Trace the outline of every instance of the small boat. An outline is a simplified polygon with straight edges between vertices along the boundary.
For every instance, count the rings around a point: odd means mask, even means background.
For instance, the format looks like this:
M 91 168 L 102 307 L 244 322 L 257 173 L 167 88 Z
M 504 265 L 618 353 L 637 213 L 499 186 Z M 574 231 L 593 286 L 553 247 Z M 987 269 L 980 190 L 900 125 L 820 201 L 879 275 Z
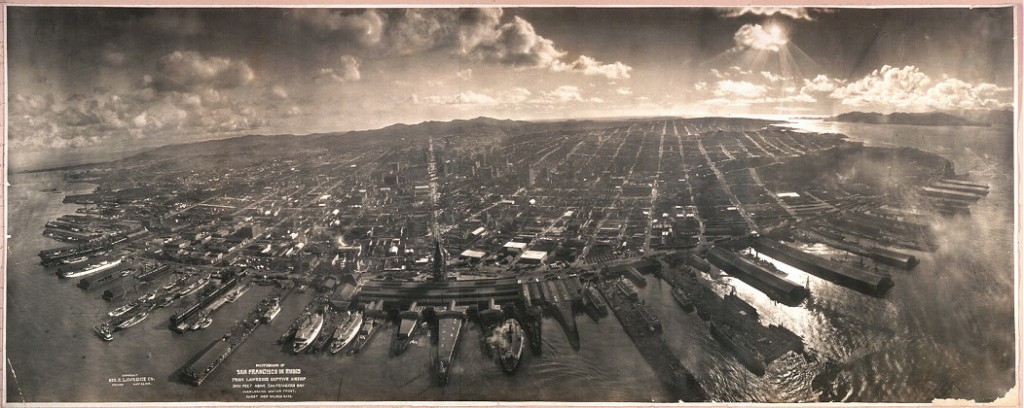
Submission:
M 154 292 L 150 292 L 145 294 L 139 298 L 139 301 L 143 303 L 151 301 L 155 299 L 157 294 Z
M 121 306 L 109 312 L 108 315 L 112 317 L 116 317 L 120 316 L 136 307 L 138 305 L 135 303 L 130 303 Z
M 112 334 L 113 330 L 111 326 L 107 323 L 103 323 L 94 327 L 94 331 L 102 340 L 106 341 L 110 341 L 114 338 Z
M 63 260 L 62 263 L 66 265 L 71 264 L 73 264 L 83 262 L 89 259 L 89 257 L 87 256 L 79 256 L 81 257 L 76 257 Z
M 149 316 L 148 312 L 142 312 L 118 324 L 117 327 L 120 331 L 131 327 L 143 321 Z

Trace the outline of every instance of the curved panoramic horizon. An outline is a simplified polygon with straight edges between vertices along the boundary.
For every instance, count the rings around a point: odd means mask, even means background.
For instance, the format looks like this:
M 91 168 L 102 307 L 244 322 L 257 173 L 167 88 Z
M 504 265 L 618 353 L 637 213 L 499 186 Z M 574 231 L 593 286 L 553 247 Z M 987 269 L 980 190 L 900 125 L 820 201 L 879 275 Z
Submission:
M 6 198 L 4 401 L 12 404 L 142 402 L 318 403 L 373 401 L 595 402 L 918 403 L 959 400 L 1005 403 L 1019 396 L 1015 239 L 1016 122 L 1014 8 L 281 8 L 76 8 L 7 6 L 9 149 Z

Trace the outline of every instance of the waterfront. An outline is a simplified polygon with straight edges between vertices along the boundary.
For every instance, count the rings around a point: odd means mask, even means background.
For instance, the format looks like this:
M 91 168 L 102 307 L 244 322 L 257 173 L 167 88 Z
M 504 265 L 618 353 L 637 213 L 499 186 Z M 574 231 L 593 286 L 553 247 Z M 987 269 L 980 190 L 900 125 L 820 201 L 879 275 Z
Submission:
M 300 293 L 286 299 L 281 316 L 273 324 L 257 329 L 252 338 L 198 389 L 176 382 L 173 373 L 198 351 L 220 336 L 265 294 L 258 289 L 218 312 L 210 329 L 180 335 L 166 328 L 170 310 L 163 310 L 109 344 L 93 337 L 91 327 L 110 309 L 95 293 L 85 292 L 43 270 L 35 253 L 60 244 L 40 235 L 44 224 L 57 216 L 74 212 L 76 206 L 60 204 L 63 194 L 89 192 L 90 184 L 64 185 L 59 173 L 14 174 L 11 180 L 7 341 L 17 381 L 8 376 L 10 401 L 117 401 L 241 400 L 229 387 L 233 370 L 270 362 L 303 368 L 308 375 L 306 389 L 295 396 L 296 400 L 516 400 L 665 401 L 666 393 L 614 318 L 595 323 L 583 314 L 577 316 L 583 348 L 575 353 L 555 321 L 544 319 L 544 354 L 527 357 L 516 376 L 505 376 L 495 362 L 485 359 L 479 348 L 479 328 L 469 323 L 464 330 L 450 384 L 442 389 L 431 382 L 428 340 L 424 337 L 399 358 L 388 357 L 388 344 L 393 325 L 380 333 L 363 353 L 356 356 L 292 355 L 273 342 L 311 297 Z M 915 270 L 894 275 L 895 288 L 879 300 L 791 270 L 794 281 L 809 282 L 813 303 L 794 307 L 778 304 L 738 280 L 726 277 L 714 285 L 721 295 L 732 289 L 758 309 L 763 323 L 782 324 L 802 337 L 814 361 L 790 354 L 770 365 L 764 378 L 752 375 L 713 339 L 696 315 L 681 313 L 666 285 L 650 276 L 642 295 L 662 320 L 669 344 L 707 389 L 712 400 L 723 401 L 927 401 L 933 396 L 987 399 L 1001 396 L 1013 381 L 1012 172 L 1012 150 L 999 141 L 1012 139 L 998 128 L 941 128 L 817 123 L 803 127 L 820 131 L 839 131 L 870 144 L 897 144 L 950 154 L 958 172 L 971 171 L 973 181 L 988 183 L 992 192 L 972 208 L 973 216 L 953 219 L 937 226 L 941 247 L 936 253 L 917 253 L 923 261 Z M 113 388 L 108 379 L 127 374 L 156 377 L 154 385 Z M 971 131 L 982 135 L 966 143 L 955 135 Z

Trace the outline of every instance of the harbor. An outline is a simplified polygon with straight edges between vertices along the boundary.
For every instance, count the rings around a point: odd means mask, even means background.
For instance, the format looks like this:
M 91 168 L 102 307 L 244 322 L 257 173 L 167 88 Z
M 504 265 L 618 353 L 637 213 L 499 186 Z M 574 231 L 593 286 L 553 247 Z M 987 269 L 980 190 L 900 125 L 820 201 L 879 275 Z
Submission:
M 183 210 L 177 221 L 153 222 L 144 229 L 155 236 L 121 240 L 110 230 L 112 240 L 86 241 L 39 255 L 38 264 L 52 282 L 63 282 L 98 305 L 94 316 L 84 319 L 91 343 L 111 347 L 131 347 L 145 337 L 157 338 L 159 346 L 196 345 L 158 356 L 175 364 L 160 368 L 196 394 L 229 384 L 232 370 L 264 360 L 313 367 L 330 374 L 311 379 L 318 386 L 338 389 L 333 398 L 359 395 L 356 389 L 332 383 L 414 385 L 418 396 L 444 397 L 471 384 L 485 384 L 514 399 L 510 384 L 533 384 L 549 398 L 588 399 L 585 394 L 553 389 L 537 383 L 573 366 L 588 370 L 559 382 L 584 387 L 586 378 L 604 378 L 602 372 L 636 372 L 628 384 L 659 401 L 700 400 L 741 389 L 740 380 L 761 384 L 778 380 L 779 373 L 838 359 L 824 353 L 814 331 L 785 315 L 821 314 L 829 319 L 854 319 L 834 310 L 840 301 L 862 305 L 867 311 L 855 319 L 881 319 L 881 305 L 906 293 L 900 288 L 949 246 L 930 225 L 932 215 L 854 197 L 835 198 L 781 197 L 783 208 L 800 210 L 770 219 L 757 212 L 706 212 L 707 203 L 666 207 L 663 214 L 696 222 L 695 239 L 684 243 L 652 238 L 668 230 L 653 217 L 647 226 L 622 208 L 557 211 L 504 203 L 468 223 L 482 227 L 431 233 L 429 210 L 404 223 L 425 236 L 375 226 L 375 238 L 358 238 L 369 231 L 353 225 L 378 219 L 386 226 L 389 215 L 375 214 L 365 219 L 319 209 L 323 194 L 296 193 L 294 199 L 311 206 L 270 215 L 224 201 Z M 755 181 L 725 171 L 686 182 L 748 187 L 780 182 L 767 168 Z M 674 138 L 671 121 L 664 142 L 681 140 L 684 151 L 666 150 L 683 158 L 692 153 L 720 162 L 716 152 L 688 137 Z M 514 234 L 497 234 L 497 225 L 515 215 L 537 220 Z M 623 137 L 644 140 L 644 149 L 661 144 L 660 128 Z M 75 219 L 73 228 L 98 231 L 111 224 L 92 218 Z M 348 376 L 370 366 L 385 367 L 390 377 Z M 743 371 L 726 378 L 738 384 L 723 389 L 719 366 Z M 338 227 L 336 235 L 316 235 L 315 225 Z M 767 133 L 756 140 L 780 138 L 791 144 L 791 135 Z M 631 237 L 650 234 L 650 251 L 639 252 L 646 242 Z M 68 219 L 58 220 L 49 228 L 71 228 Z M 648 397 L 626 391 L 621 398 L 631 400 Z M 737 189 L 731 192 L 742 202 L 750 198 Z M 970 206 L 984 206 L 989 198 L 983 195 Z M 265 301 L 256 321 L 253 309 Z M 53 277 L 81 273 L 64 281 Z M 684 182 L 672 191 L 689 191 Z M 180 234 L 197 229 L 187 240 Z M 709 357 L 693 356 L 711 349 Z

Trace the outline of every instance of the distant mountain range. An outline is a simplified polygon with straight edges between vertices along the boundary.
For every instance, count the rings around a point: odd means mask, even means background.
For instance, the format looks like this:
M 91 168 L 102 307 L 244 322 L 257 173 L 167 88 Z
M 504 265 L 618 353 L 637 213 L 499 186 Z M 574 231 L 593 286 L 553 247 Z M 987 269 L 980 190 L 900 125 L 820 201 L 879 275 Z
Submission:
M 440 139 L 455 138 L 464 143 L 473 142 L 496 142 L 507 135 L 559 131 L 566 131 L 607 127 L 616 121 L 582 120 L 572 120 L 553 122 L 534 122 L 496 119 L 487 117 L 479 117 L 470 120 L 430 121 L 413 124 L 396 124 L 377 129 L 300 135 L 285 134 L 279 135 L 251 135 L 162 146 L 136 155 L 130 159 L 151 159 L 161 157 L 184 157 L 216 155 L 228 152 L 235 154 L 265 154 L 269 152 L 294 151 L 317 149 L 328 151 L 349 151 L 355 143 L 364 148 L 381 145 L 424 143 L 432 136 Z
M 876 124 L 891 124 L 925 126 L 1013 126 L 1013 112 L 1009 110 L 960 110 L 958 111 L 940 111 L 920 113 L 897 113 L 885 114 L 870 112 L 849 112 L 825 119 L 829 121 Z

